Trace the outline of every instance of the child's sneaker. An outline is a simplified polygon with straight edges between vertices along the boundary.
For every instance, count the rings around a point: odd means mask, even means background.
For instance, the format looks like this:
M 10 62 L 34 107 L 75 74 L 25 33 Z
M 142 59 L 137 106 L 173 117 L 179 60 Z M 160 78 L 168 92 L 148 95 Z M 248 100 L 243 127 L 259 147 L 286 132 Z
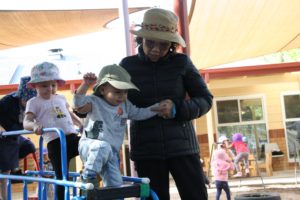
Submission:
M 248 168 L 246 169 L 245 170 L 246 175 L 247 174 L 251 173 L 250 172 Z
M 89 183 L 93 184 L 94 188 L 93 186 L 93 189 L 98 188 L 99 188 L 99 182 L 97 178 L 97 177 L 86 178 L 85 180 L 81 174 L 80 179 L 79 181 L 83 183 Z M 85 199 L 90 199 L 88 194 L 89 192 L 89 190 L 80 189 L 80 194 L 81 196 L 85 196 L 87 198 Z
M 238 173 L 232 176 L 236 178 L 237 177 L 242 177 L 242 172 L 236 172 Z
M 93 178 L 83 179 L 83 182 L 86 183 L 92 183 L 94 186 L 94 188 L 99 188 L 99 182 L 96 176 L 95 178 Z

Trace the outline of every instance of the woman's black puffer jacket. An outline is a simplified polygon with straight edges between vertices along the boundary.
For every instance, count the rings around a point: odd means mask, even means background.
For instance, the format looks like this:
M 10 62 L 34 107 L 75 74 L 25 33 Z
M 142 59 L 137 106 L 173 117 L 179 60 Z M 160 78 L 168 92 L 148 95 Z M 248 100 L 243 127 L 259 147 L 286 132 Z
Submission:
M 128 97 L 133 104 L 139 107 L 146 107 L 166 99 L 170 99 L 176 104 L 176 116 L 172 119 L 164 119 L 157 116 L 147 120 L 141 121 L 131 121 L 130 130 L 131 160 L 164 159 L 183 155 L 198 154 L 199 150 L 198 141 L 191 120 L 198 118 L 208 112 L 212 105 L 213 96 L 209 91 L 204 81 L 188 56 L 184 54 L 170 54 L 157 62 L 152 62 L 146 58 L 141 47 L 137 55 L 127 57 L 122 60 L 120 64 L 123 67 L 130 73 L 132 82 L 140 89 L 140 92 L 133 90 L 129 90 Z

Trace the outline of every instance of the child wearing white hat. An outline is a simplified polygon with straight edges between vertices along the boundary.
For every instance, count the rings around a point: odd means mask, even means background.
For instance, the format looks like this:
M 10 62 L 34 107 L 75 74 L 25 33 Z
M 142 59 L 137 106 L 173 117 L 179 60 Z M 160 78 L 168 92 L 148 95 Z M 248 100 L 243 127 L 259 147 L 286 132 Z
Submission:
M 235 158 L 235 156 L 231 149 L 229 147 L 229 140 L 225 135 L 221 135 L 218 140 L 218 145 L 219 143 L 218 148 L 220 149 L 224 149 L 227 154 L 231 160 L 234 160 Z
M 66 99 L 63 95 L 56 94 L 57 87 L 64 84 L 66 82 L 60 77 L 58 68 L 54 63 L 44 62 L 33 67 L 31 71 L 31 80 L 27 83 L 27 87 L 36 89 L 37 93 L 37 97 L 32 98 L 27 102 L 23 124 L 25 129 L 32 130 L 37 134 L 42 136 L 44 140 L 47 144 L 48 154 L 57 179 L 62 179 L 60 140 L 58 134 L 55 132 L 49 132 L 43 133 L 43 128 L 61 128 L 66 135 L 67 155 L 67 164 L 69 165 L 70 159 L 78 155 L 78 142 L 80 138 L 77 134 L 74 124 L 80 127 L 82 126 L 80 120 L 70 109 Z M 56 193 L 57 199 L 64 199 L 64 186 L 57 186 Z

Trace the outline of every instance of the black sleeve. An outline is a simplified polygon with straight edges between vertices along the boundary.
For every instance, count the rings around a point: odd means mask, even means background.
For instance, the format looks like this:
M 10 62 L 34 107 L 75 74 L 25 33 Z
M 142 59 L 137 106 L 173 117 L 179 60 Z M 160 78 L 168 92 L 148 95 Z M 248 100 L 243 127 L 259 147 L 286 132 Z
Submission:
M 199 72 L 193 64 L 189 58 L 188 61 L 185 65 L 185 73 L 183 77 L 184 87 L 187 92 L 188 97 L 185 99 L 179 99 L 174 101 L 176 108 L 176 119 L 183 120 L 190 120 L 198 118 L 207 113 L 211 109 L 212 105 L 213 96 L 208 89 L 206 84 L 201 76 Z
M 209 185 L 210 182 L 207 176 L 203 173 L 204 181 L 206 185 Z

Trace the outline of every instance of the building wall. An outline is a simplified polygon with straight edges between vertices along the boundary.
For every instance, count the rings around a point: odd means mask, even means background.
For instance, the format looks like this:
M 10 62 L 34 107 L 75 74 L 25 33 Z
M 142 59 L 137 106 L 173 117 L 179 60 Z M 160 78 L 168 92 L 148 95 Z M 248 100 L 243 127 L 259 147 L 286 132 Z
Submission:
M 294 91 L 300 91 L 300 74 L 286 73 L 281 73 L 279 74 L 260 76 L 243 76 L 231 78 L 215 79 L 209 79 L 208 86 L 215 98 L 216 97 L 230 97 L 234 96 L 263 95 L 265 96 L 265 100 L 266 106 L 265 106 L 267 117 L 267 123 L 269 142 L 276 142 L 282 151 L 287 155 L 287 151 L 282 112 L 281 97 L 281 92 Z M 199 140 L 201 153 L 201 157 L 209 157 L 210 155 L 211 142 L 208 136 L 209 129 L 207 125 L 210 118 L 205 115 L 195 121 L 196 134 Z M 60 89 L 57 93 L 65 95 L 70 105 L 72 106 L 72 89 L 76 88 L 75 84 L 79 85 L 80 81 L 70 83 L 70 86 Z M 287 156 L 281 158 L 276 158 L 274 162 L 277 164 L 273 167 L 276 170 L 288 169 L 293 167 L 293 163 L 287 163 Z M 216 128 L 214 112 L 214 106 L 211 111 L 212 127 L 210 133 L 215 142 L 217 137 L 216 132 Z M 38 136 L 31 134 L 33 135 L 28 135 L 38 147 Z M 0 97 L 6 93 L 7 87 L 6 87 L 0 91 Z M 12 90 L 10 87 L 9 92 L 15 90 L 16 86 L 14 86 Z
M 263 95 L 265 98 L 266 119 L 268 132 L 269 142 L 278 144 L 279 148 L 283 151 L 285 156 L 280 158 L 275 158 L 273 161 L 274 170 L 279 170 L 290 169 L 295 165 L 292 163 L 288 163 L 286 141 L 284 129 L 281 99 L 281 92 L 300 91 L 300 74 L 284 73 L 281 74 L 276 74 L 272 75 L 251 77 L 243 76 L 233 78 L 219 79 L 214 79 L 209 81 L 208 86 L 215 98 L 220 97 L 246 96 L 253 95 Z M 196 120 L 196 126 L 201 152 L 201 157 L 209 157 L 208 133 L 206 125 L 207 121 L 205 116 Z M 213 129 L 214 139 L 216 138 L 216 128 L 214 112 L 214 106 L 212 110 Z

